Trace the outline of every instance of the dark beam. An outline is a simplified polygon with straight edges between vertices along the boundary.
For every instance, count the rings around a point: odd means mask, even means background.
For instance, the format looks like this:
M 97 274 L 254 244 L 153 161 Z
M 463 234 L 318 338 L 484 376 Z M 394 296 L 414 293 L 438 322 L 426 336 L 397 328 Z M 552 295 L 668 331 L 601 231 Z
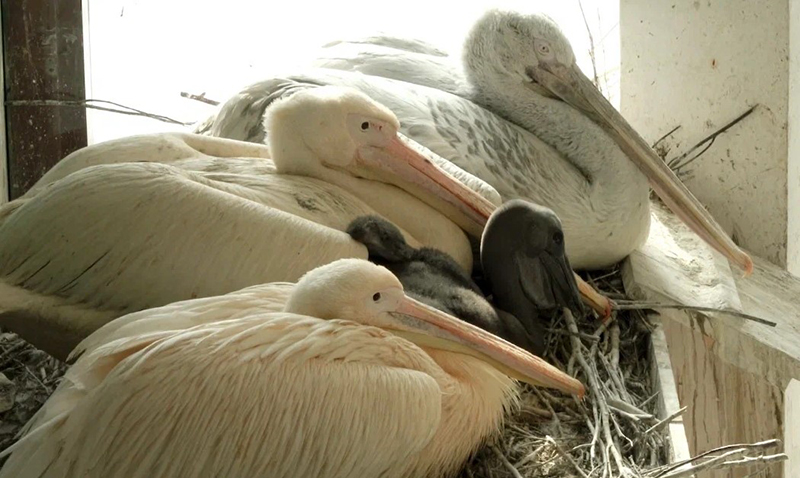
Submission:
M 4 62 L 9 193 L 11 200 L 22 195 L 50 168 L 63 157 L 87 144 L 86 119 L 85 109 L 80 106 L 41 105 L 42 100 L 85 100 L 85 86 L 81 0 L 1 0 L 2 10 L 3 46 Z

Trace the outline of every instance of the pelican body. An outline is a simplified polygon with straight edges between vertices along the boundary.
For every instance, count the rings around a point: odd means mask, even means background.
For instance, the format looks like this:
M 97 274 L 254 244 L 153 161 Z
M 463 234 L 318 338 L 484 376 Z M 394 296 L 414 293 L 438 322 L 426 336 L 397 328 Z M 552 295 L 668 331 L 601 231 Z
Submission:
M 273 478 L 428 477 L 453 475 L 485 439 L 498 430 L 505 410 L 513 405 L 516 391 L 511 375 L 537 385 L 552 386 L 581 396 L 583 385 L 543 361 L 487 333 L 405 296 L 400 282 L 386 269 L 361 260 L 346 258 L 311 271 L 296 284 L 263 284 L 221 296 L 185 301 L 124 316 L 93 333 L 74 351 L 79 357 L 53 395 L 26 427 L 25 435 L 2 455 L 11 454 L 0 474 L 0 478 L 100 478 L 115 477 L 140 478 L 269 477 Z
M 355 87 L 395 112 L 400 120 L 403 133 L 496 188 L 504 200 L 523 198 L 552 209 L 562 221 L 571 263 L 578 269 L 599 269 L 615 264 L 643 243 L 649 232 L 649 186 L 685 222 L 706 241 L 749 273 L 753 269 L 750 257 L 738 247 L 683 184 L 577 67 L 571 45 L 554 22 L 543 15 L 527 15 L 491 9 L 477 22 L 466 41 L 462 65 L 442 57 L 436 51 L 417 42 L 405 41 L 388 55 L 356 55 L 354 60 L 335 58 L 320 64 L 350 71 L 319 68 L 275 78 L 249 86 L 223 104 L 218 112 L 195 130 L 204 134 L 254 142 L 263 142 L 265 133 L 259 126 L 264 108 L 274 99 L 306 88 L 329 84 Z M 382 48 L 361 43 L 356 48 Z
M 44 350 L 61 358 L 81 339 L 106 322 L 126 313 L 197 297 L 215 296 L 258 283 L 298 280 L 305 272 L 343 257 L 367 258 L 367 249 L 343 232 L 354 217 L 377 213 L 399 226 L 411 244 L 432 246 L 448 252 L 468 271 L 472 265 L 472 248 L 464 230 L 481 231 L 495 203 L 448 174 L 397 135 L 397 121 L 390 111 L 354 90 L 330 87 L 301 92 L 274 105 L 265 119 L 274 133 L 269 146 L 187 134 L 150 135 L 122 139 L 85 148 L 66 158 L 44 176 L 27 195 L 0 208 L 0 323 Z

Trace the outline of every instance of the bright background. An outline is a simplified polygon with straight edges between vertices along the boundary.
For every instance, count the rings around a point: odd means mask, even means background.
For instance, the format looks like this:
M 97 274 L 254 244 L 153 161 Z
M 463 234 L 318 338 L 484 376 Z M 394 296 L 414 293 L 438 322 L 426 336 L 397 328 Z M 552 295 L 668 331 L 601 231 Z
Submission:
M 488 8 L 502 6 L 524 11 L 536 9 L 549 15 L 558 23 L 571 41 L 581 68 L 592 78 L 587 22 L 594 39 L 597 55 L 597 67 L 604 93 L 617 105 L 619 96 L 619 0 L 582 0 L 586 24 L 577 0 L 547 1 L 460 1 L 408 0 L 392 3 L 345 0 L 310 1 L 192 0 L 90 0 L 84 3 L 84 28 L 86 36 L 87 98 L 107 100 L 186 122 L 204 120 L 215 107 L 180 97 L 181 91 L 197 94 L 205 92 L 208 98 L 221 101 L 250 83 L 269 77 L 270 69 L 307 64 L 323 44 L 339 39 L 350 39 L 382 32 L 425 40 L 457 55 L 466 32 L 477 17 Z M 176 130 L 182 127 L 147 118 L 118 115 L 89 109 L 87 118 L 90 144 L 132 134 Z

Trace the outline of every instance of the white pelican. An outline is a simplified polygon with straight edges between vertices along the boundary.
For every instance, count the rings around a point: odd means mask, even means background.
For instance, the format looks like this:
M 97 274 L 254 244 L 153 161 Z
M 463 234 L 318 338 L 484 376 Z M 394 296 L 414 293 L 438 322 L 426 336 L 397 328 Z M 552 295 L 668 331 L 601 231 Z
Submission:
M 132 137 L 79 150 L 52 169 L 26 196 L 3 207 L 0 228 L 0 310 L 24 338 L 44 328 L 29 315 L 40 316 L 46 322 L 61 321 L 80 338 L 113 316 L 184 299 L 220 294 L 258 283 L 298 279 L 304 272 L 342 257 L 367 257 L 366 249 L 341 232 L 354 217 L 377 212 L 399 226 L 414 244 L 426 244 L 448 251 L 464 268 L 471 269 L 472 253 L 468 239 L 457 223 L 479 233 L 494 204 L 445 174 L 401 142 L 392 113 L 356 91 L 330 87 L 295 96 L 271 109 L 270 123 L 285 134 L 276 134 L 270 147 L 186 134 Z M 264 174 L 271 156 L 278 174 Z
M 492 10 L 481 19 L 470 34 L 465 47 L 464 79 L 455 63 L 418 44 L 407 43 L 384 57 L 372 51 L 381 46 L 355 45 L 369 49 L 361 56 L 328 61 L 324 65 L 387 76 L 396 80 L 357 73 L 321 68 L 260 82 L 250 86 L 224 103 L 217 114 L 196 129 L 205 134 L 255 142 L 264 141 L 264 132 L 259 128 L 264 108 L 275 99 L 305 87 L 333 84 L 357 87 L 396 113 L 403 133 L 495 187 L 504 199 L 523 198 L 553 209 L 563 223 L 571 264 L 578 269 L 602 268 L 620 261 L 642 243 L 649 233 L 649 183 L 666 204 L 703 239 L 749 273 L 753 264 L 687 189 L 577 67 L 571 46 L 556 24 L 542 15 L 529 16 Z
M 396 116 L 357 91 L 331 87 L 302 92 L 274 106 L 266 119 L 274 131 L 270 147 L 187 134 L 157 135 L 128 138 L 92 146 L 65 158 L 24 197 L 0 208 L 0 323 L 55 357 L 63 358 L 79 340 L 116 316 L 189 298 L 218 295 L 259 283 L 296 280 L 309 270 L 343 257 L 367 258 L 367 250 L 343 232 L 354 217 L 377 213 L 400 227 L 412 244 L 434 247 L 451 255 L 469 272 L 472 262 L 471 246 L 461 227 L 479 233 L 495 205 L 437 168 L 428 159 L 408 148 L 398 137 Z
M 537 358 L 477 328 L 406 297 L 399 281 L 386 269 L 358 259 L 344 259 L 309 272 L 296 285 L 281 312 L 277 306 L 288 287 L 271 283 L 222 296 L 187 301 L 132 314 L 101 328 L 81 345 L 82 355 L 65 376 L 65 380 L 26 427 L 26 435 L 3 453 L 11 455 L 0 473 L 0 478 L 116 477 L 137 478 L 265 477 L 276 478 L 418 477 L 451 475 L 501 423 L 506 409 L 513 404 L 516 392 L 512 377 L 582 395 L 582 384 Z

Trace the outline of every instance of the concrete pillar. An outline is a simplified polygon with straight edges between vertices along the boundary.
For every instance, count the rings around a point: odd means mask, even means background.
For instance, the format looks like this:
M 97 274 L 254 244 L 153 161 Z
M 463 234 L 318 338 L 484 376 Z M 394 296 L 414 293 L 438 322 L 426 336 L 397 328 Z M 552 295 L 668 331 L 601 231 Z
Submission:
M 784 396 L 785 401 L 784 412 L 784 452 L 788 455 L 789 459 L 784 463 L 784 477 L 795 477 L 800 476 L 800 381 L 792 379 L 786 389 Z
M 621 69 L 621 112 L 643 136 L 651 143 L 679 124 L 682 128 L 662 143 L 670 149 L 667 158 L 675 157 L 756 103 L 762 105 L 752 115 L 715 141 L 715 145 L 694 162 L 694 175 L 685 183 L 745 249 L 780 266 L 787 266 L 787 248 L 793 261 L 798 262 L 799 230 L 796 222 L 788 219 L 787 199 L 788 141 L 787 129 L 789 94 L 789 4 L 798 0 L 674 0 L 670 2 L 654 2 L 650 0 L 620 0 Z M 800 137 L 791 136 L 800 146 Z M 799 7 L 795 5 L 791 10 L 795 15 Z M 795 115 L 800 119 L 800 104 Z M 794 234 L 790 242 L 786 234 Z
M 789 0 L 790 6 L 789 11 L 790 24 L 789 73 L 788 152 L 788 227 L 787 266 L 789 271 L 800 277 L 800 0 Z

